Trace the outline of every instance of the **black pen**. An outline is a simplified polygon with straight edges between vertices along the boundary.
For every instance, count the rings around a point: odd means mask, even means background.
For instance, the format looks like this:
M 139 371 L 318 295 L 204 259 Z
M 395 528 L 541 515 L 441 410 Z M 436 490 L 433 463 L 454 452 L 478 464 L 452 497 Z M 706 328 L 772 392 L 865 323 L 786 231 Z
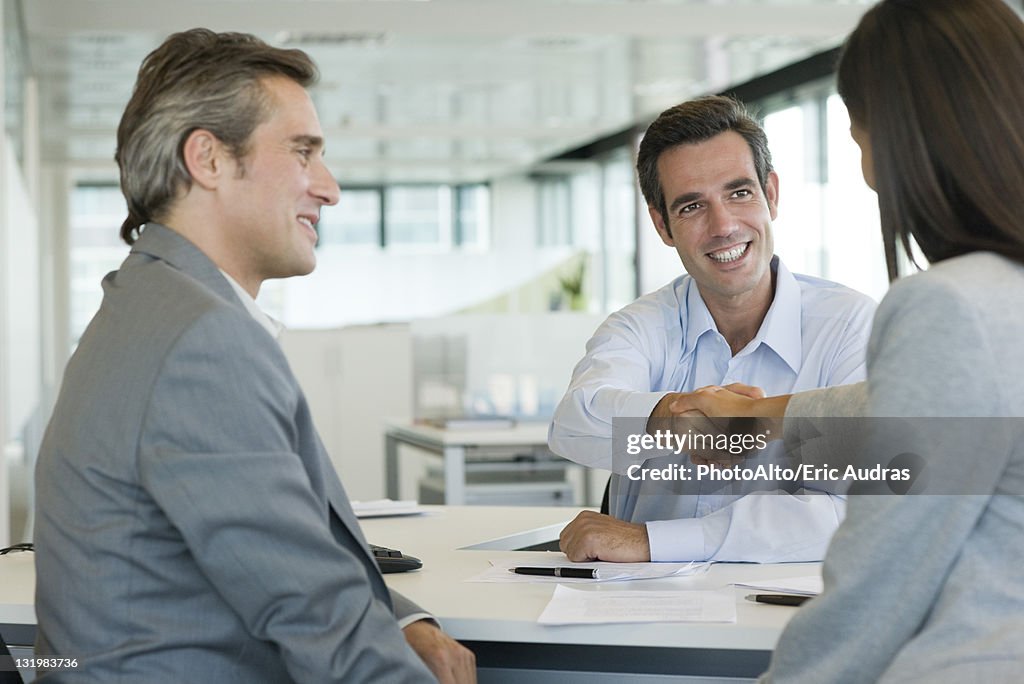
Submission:
M 522 575 L 528 575 L 565 578 L 599 579 L 598 570 L 593 568 L 553 567 L 529 567 L 519 566 L 511 569 L 511 572 Z
M 804 595 L 778 594 L 751 594 L 745 598 L 759 603 L 788 606 L 800 606 L 812 597 Z

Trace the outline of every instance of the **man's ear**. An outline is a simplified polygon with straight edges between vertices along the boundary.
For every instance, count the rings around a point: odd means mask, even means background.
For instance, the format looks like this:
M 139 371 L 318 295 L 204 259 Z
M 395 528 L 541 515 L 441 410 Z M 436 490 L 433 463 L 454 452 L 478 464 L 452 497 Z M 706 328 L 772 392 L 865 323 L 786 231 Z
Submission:
M 673 238 L 663 215 L 660 210 L 653 206 L 648 205 L 649 214 L 664 244 L 670 247 L 675 247 Z
M 771 220 L 776 220 L 778 211 L 779 191 L 779 185 L 778 174 L 773 170 L 767 176 L 765 186 L 765 191 L 766 201 L 769 209 Z
M 194 183 L 208 190 L 213 189 L 224 175 L 226 168 L 226 150 L 222 142 L 210 132 L 204 129 L 196 129 L 189 134 L 183 146 L 182 154 L 185 165 Z

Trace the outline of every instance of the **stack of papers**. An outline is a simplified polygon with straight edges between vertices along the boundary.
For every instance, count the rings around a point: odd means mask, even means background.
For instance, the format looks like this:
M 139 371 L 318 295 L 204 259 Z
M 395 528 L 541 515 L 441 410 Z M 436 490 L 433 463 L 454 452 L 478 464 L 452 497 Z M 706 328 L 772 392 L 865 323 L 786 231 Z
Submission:
M 713 591 L 642 591 L 634 590 L 602 591 L 578 589 L 560 585 L 556 587 L 552 598 L 538 620 L 539 624 L 554 625 L 617 623 L 692 622 L 713 622 L 728 623 L 736 621 L 736 602 L 734 592 L 729 589 Z
M 518 583 L 527 582 L 550 583 L 588 583 L 687 576 L 705 572 L 710 567 L 709 563 L 690 562 L 686 563 L 621 563 L 603 562 L 571 563 L 563 554 L 551 554 L 557 557 L 552 560 L 524 560 L 520 562 L 514 560 L 490 561 L 492 567 L 480 574 L 467 580 L 473 582 L 511 582 Z M 597 578 L 577 578 L 515 574 L 511 571 L 518 566 L 528 566 L 536 568 L 552 568 L 597 569 Z
M 425 511 L 413 500 L 398 500 L 382 499 L 371 501 L 352 501 L 351 504 L 357 518 L 365 518 L 399 516 L 416 515 L 421 514 Z

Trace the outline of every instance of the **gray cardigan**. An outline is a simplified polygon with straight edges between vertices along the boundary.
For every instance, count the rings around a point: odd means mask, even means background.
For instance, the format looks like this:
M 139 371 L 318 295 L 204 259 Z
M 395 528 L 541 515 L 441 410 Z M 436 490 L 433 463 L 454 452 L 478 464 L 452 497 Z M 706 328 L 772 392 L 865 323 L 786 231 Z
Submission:
M 1024 672 L 1024 465 L 1023 421 L 991 418 L 1024 416 L 1024 315 L 1024 266 L 988 253 L 976 253 L 946 261 L 893 285 L 877 312 L 868 353 L 868 383 L 857 388 L 820 391 L 793 399 L 786 416 L 819 415 L 828 410 L 840 415 L 943 417 L 930 423 L 915 447 L 931 471 L 932 483 L 959 492 L 955 495 L 850 496 L 846 519 L 834 537 L 824 564 L 825 592 L 799 610 L 780 639 L 764 682 L 1019 682 Z

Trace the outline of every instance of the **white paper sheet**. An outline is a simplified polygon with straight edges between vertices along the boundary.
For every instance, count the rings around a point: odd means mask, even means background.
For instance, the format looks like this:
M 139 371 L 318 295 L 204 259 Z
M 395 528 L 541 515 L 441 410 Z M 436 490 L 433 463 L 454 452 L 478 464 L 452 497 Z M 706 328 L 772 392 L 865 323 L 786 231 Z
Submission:
M 590 584 L 602 582 L 687 576 L 705 572 L 710 567 L 710 563 L 622 563 L 600 562 L 572 563 L 561 553 L 552 553 L 556 558 L 549 560 L 525 559 L 521 561 L 513 560 L 490 561 L 491 567 L 480 574 L 465 580 L 471 582 L 489 582 L 512 583 L 534 582 L 539 583 L 583 583 Z M 598 569 L 598 579 L 582 578 L 552 577 L 516 574 L 510 571 L 517 566 L 561 568 L 567 567 L 585 569 Z
M 351 501 L 353 510 L 358 518 L 386 517 L 416 515 L 422 514 L 424 511 L 415 500 L 399 500 L 382 499 L 370 501 Z
M 698 591 L 588 590 L 559 585 L 555 589 L 553 597 L 537 621 L 542 624 L 553 625 L 616 623 L 696 622 L 732 623 L 736 621 L 736 599 L 734 590 Z
M 823 581 L 821 575 L 806 575 L 768 580 L 754 583 L 736 583 L 736 586 L 753 589 L 762 592 L 791 594 L 809 596 L 815 596 L 823 592 Z

